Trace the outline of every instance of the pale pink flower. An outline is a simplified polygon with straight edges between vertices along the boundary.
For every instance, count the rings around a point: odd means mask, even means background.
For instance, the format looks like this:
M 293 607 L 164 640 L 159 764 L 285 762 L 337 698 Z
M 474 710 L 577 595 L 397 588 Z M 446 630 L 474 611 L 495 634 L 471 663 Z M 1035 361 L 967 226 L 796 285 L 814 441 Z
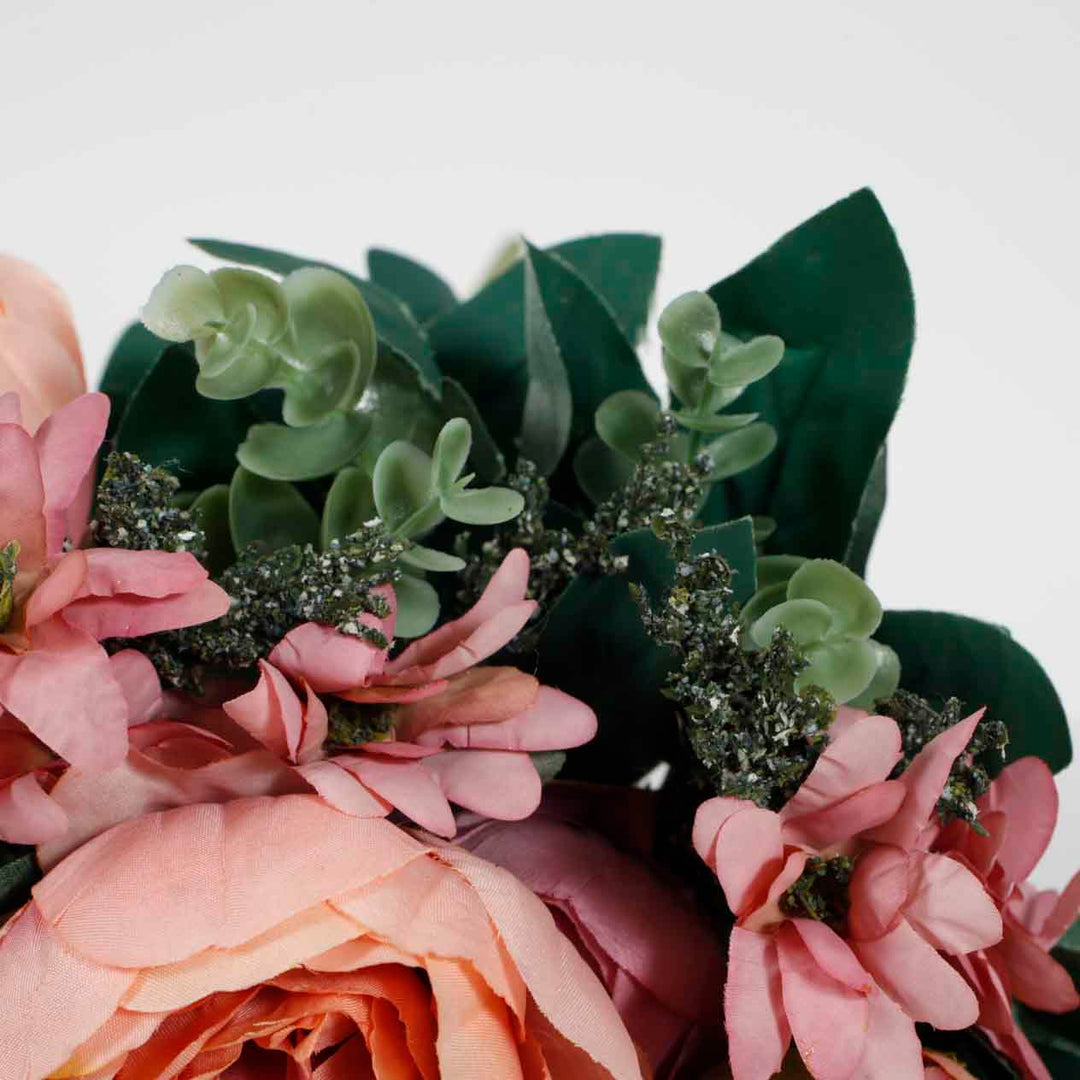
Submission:
M 0 396 L 0 545 L 18 542 L 17 571 L 12 587 L 12 608 L 0 631 L 0 706 L 61 760 L 89 770 L 107 769 L 122 761 L 127 749 L 128 703 L 118 671 L 99 642 L 108 638 L 128 638 L 216 619 L 228 609 L 228 596 L 208 579 L 207 572 L 191 554 L 97 548 L 65 550 L 85 534 L 87 506 L 80 500 L 85 478 L 91 474 L 108 416 L 109 403 L 104 394 L 85 394 L 48 416 L 33 436 L 22 426 L 17 396 Z M 25 738 L 8 742 L 9 760 L 0 763 L 0 787 L 18 786 L 4 804 L 16 817 L 0 814 L 0 837 L 52 836 L 60 825 L 35 780 L 41 765 L 15 777 L 14 759 L 26 749 Z
M 1046 849 L 1058 819 L 1058 795 L 1051 769 L 1037 757 L 1026 757 L 1007 765 L 978 803 L 980 824 L 988 835 L 980 835 L 955 823 L 941 830 L 933 841 L 933 850 L 950 855 L 978 876 L 1002 913 L 1004 932 L 1000 943 L 959 958 L 957 964 L 980 999 L 979 1023 L 996 1047 L 1012 1059 L 1031 1080 L 1049 1080 L 1049 1073 L 1012 1015 L 1011 998 L 1038 1010 L 1062 1014 L 1080 1007 L 1080 1000 L 1068 972 L 1048 954 L 1080 911 L 1080 873 L 1076 874 L 1062 893 L 1035 890 L 1026 880 Z
M 979 1012 L 975 995 L 937 950 L 967 952 L 996 942 L 1001 937 L 1001 918 L 977 879 L 952 860 L 902 846 L 925 830 L 954 760 L 966 745 L 981 714 L 969 717 L 925 746 L 899 780 L 887 779 L 901 756 L 900 732 L 893 719 L 843 710 L 832 740 L 792 799 L 777 813 L 739 799 L 715 798 L 699 807 L 694 829 L 695 848 L 717 875 L 737 922 L 729 946 L 725 1015 L 734 1080 L 765 1080 L 778 1070 L 793 1037 L 808 1071 L 819 1080 L 918 1080 L 924 1073 L 914 1022 L 922 1019 L 946 1030 L 970 1027 Z M 844 937 L 822 922 L 787 915 L 780 909 L 783 896 L 799 880 L 811 855 L 827 858 L 844 855 L 855 861 Z
M 422 827 L 447 838 L 455 834 L 452 802 L 488 817 L 516 820 L 528 816 L 539 804 L 541 784 L 528 753 L 569 748 L 587 742 L 596 732 L 596 716 L 586 704 L 513 667 L 475 666 L 511 641 L 534 613 L 536 603 L 525 599 L 529 568 L 528 555 L 519 548 L 507 556 L 473 609 L 411 644 L 395 659 L 367 640 L 311 622 L 292 630 L 260 665 L 260 680 L 253 690 L 224 704 L 224 711 L 252 737 L 283 760 L 294 764 L 307 782 L 337 808 L 364 816 L 398 809 Z M 368 742 L 327 757 L 328 714 L 321 695 L 333 695 L 355 703 L 393 707 L 394 733 L 388 740 Z M 393 638 L 394 614 L 378 626 L 389 640 Z

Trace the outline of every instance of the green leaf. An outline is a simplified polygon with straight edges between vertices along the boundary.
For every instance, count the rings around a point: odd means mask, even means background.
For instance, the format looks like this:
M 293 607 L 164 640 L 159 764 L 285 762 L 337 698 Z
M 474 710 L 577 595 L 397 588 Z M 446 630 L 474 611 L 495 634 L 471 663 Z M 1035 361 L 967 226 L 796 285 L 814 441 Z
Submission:
M 667 304 L 658 319 L 658 334 L 667 357 L 681 368 L 704 369 L 708 367 L 720 341 L 721 317 L 715 301 L 706 294 L 698 291 L 692 291 L 680 295 Z
M 752 423 L 759 417 L 760 413 L 730 414 L 721 414 L 706 416 L 700 416 L 684 411 L 677 411 L 672 414 L 679 424 L 688 429 L 708 434 L 724 434 L 744 427 Z
M 166 348 L 135 389 L 116 431 L 116 449 L 136 454 L 147 464 L 174 466 L 184 488 L 200 489 L 229 480 L 235 467 L 237 447 L 244 441 L 251 424 L 260 418 L 256 413 L 256 398 L 227 402 L 212 401 L 196 392 L 197 364 L 189 346 L 175 345 Z
M 816 685 L 828 691 L 839 705 L 858 697 L 868 687 L 878 668 L 878 654 L 872 642 L 848 639 L 811 646 L 805 651 L 810 665 L 795 679 L 795 689 L 798 694 L 811 685 Z
M 200 238 L 189 240 L 194 246 L 218 258 L 247 265 L 257 266 L 285 276 L 304 267 L 323 267 L 343 275 L 360 289 L 373 319 L 379 340 L 385 342 L 412 363 L 429 387 L 437 393 L 440 374 L 426 335 L 404 303 L 384 288 L 321 260 L 305 258 L 270 249 L 227 241 Z
M 459 382 L 445 376 L 442 381 L 442 414 L 445 420 L 461 417 L 469 422 L 472 434 L 472 445 L 469 456 L 469 463 L 479 480 L 485 483 L 495 483 L 506 474 L 505 461 L 475 403 Z
M 790 600 L 803 598 L 817 600 L 823 603 L 832 611 L 834 620 L 830 636 L 871 637 L 882 621 L 882 608 L 876 596 L 860 577 L 841 564 L 830 560 L 809 560 L 798 568 L 789 580 L 787 594 Z
M 114 435 L 133 393 L 161 355 L 163 348 L 161 340 L 140 323 L 132 323 L 122 334 L 115 344 L 106 364 L 99 388 L 109 396 L 112 405 L 105 440 L 110 440 Z
M 246 469 L 268 479 L 296 481 L 316 478 L 335 472 L 350 462 L 359 454 L 370 428 L 370 420 L 364 414 L 353 412 L 335 412 L 318 424 L 297 428 L 276 424 L 258 424 L 250 428 L 246 439 L 237 450 L 237 458 Z
M 595 425 L 597 433 L 604 443 L 632 460 L 638 459 L 643 445 L 655 439 L 659 431 L 660 407 L 652 397 L 639 391 L 628 390 L 617 392 L 603 401 L 595 413 Z
M 466 564 L 465 560 L 453 555 L 419 545 L 411 545 L 400 557 L 400 561 L 421 570 L 431 572 L 456 572 L 465 568 Z
M 742 620 L 747 627 L 754 625 L 759 619 L 769 611 L 787 600 L 787 584 L 785 580 L 783 583 L 767 584 L 760 582 L 758 590 L 746 603 L 742 610 L 741 615 Z
M 859 503 L 843 561 L 856 573 L 865 578 L 869 556 L 885 506 L 887 490 L 886 474 L 887 470 L 886 447 L 883 443 L 876 458 Z
M 525 349 L 528 380 L 521 422 L 520 441 L 521 454 L 536 465 L 540 475 L 547 477 L 554 472 L 568 445 L 573 415 L 573 401 L 569 377 L 550 317 L 546 308 L 536 269 L 536 262 L 541 253 L 527 243 L 524 265 L 524 295 Z
M 435 443 L 432 456 L 433 460 L 432 471 L 434 487 L 441 492 L 450 492 L 454 484 L 462 474 L 470 453 L 472 440 L 471 429 L 468 421 L 461 418 L 455 418 L 444 425 Z
M 600 504 L 625 485 L 634 473 L 634 464 L 629 459 L 611 448 L 598 438 L 591 438 L 582 443 L 574 457 L 573 464 L 574 475 L 580 487 L 594 504 Z
M 373 488 L 375 504 L 380 517 L 391 531 L 397 530 L 432 504 L 435 496 L 432 480 L 432 460 L 428 455 L 410 443 L 400 440 L 392 443 L 380 454 L 373 476 Z
M 776 368 L 784 355 L 784 341 L 773 335 L 763 335 L 714 355 L 710 365 L 709 380 L 713 385 L 723 388 L 733 388 L 746 386 L 763 378 Z
M 378 516 L 374 502 L 371 477 L 360 468 L 352 466 L 341 469 L 336 476 L 326 496 L 320 528 L 320 545 L 324 551 L 334 539 L 340 540 L 359 530 L 364 524 Z
M 833 622 L 832 612 L 826 604 L 814 599 L 790 599 L 770 608 L 751 625 L 751 638 L 758 647 L 765 647 L 770 643 L 776 630 L 781 626 L 789 631 L 798 643 L 803 646 L 819 642 L 826 636 Z
M 874 641 L 868 643 L 874 647 L 878 658 L 876 671 L 870 683 L 864 691 L 850 701 L 849 705 L 869 711 L 873 711 L 876 702 L 890 698 L 895 694 L 900 684 L 902 672 L 899 658 L 893 649 Z
M 785 586 L 794 574 L 807 560 L 803 556 L 775 555 L 760 557 L 757 561 L 757 570 L 759 587 L 764 587 L 781 584 Z
M 508 488 L 489 487 L 484 489 L 455 491 L 441 494 L 439 500 L 442 511 L 451 519 L 464 524 L 481 525 L 493 525 L 505 522 L 519 515 L 524 507 L 524 499 L 521 493 Z
M 253 330 L 255 337 L 264 342 L 276 342 L 284 333 L 289 323 L 290 311 L 285 292 L 280 283 L 264 274 L 249 270 L 228 267 L 216 270 L 210 275 L 217 288 L 227 318 L 249 305 L 254 308 L 256 316 Z
M 221 294 L 212 277 L 199 268 L 188 265 L 178 265 L 166 272 L 155 286 L 140 313 L 143 322 L 149 330 L 164 340 L 179 343 L 188 341 L 203 333 L 208 324 L 225 322 L 228 317 Z
M 758 422 L 719 437 L 704 448 L 713 463 L 711 477 L 714 481 L 719 481 L 746 471 L 765 459 L 775 449 L 778 435 L 769 423 Z
M 0 841 L 0 922 L 3 915 L 17 909 L 29 899 L 31 888 L 42 876 L 36 860 L 34 847 L 19 846 Z
M 1010 738 L 1005 761 L 1011 761 L 1032 753 L 1041 758 L 1056 772 L 1069 764 L 1072 755 L 1068 724 L 1059 696 L 1037 660 L 1002 628 L 960 615 L 923 611 L 888 611 L 874 637 L 895 649 L 901 661 L 903 687 L 933 701 L 956 695 L 972 710 L 986 704 L 989 715 L 1008 724 Z
M 258 543 L 263 552 L 294 544 L 317 544 L 319 537 L 319 520 L 314 510 L 291 483 L 262 478 L 241 466 L 236 469 L 229 491 L 229 516 L 233 547 L 240 554 L 248 543 Z
M 578 440 L 591 432 L 592 414 L 603 399 L 621 388 L 649 389 L 624 331 L 634 338 L 645 323 L 660 247 L 655 237 L 615 234 L 556 245 L 545 256 L 545 266 L 561 256 L 559 280 L 568 286 L 564 296 L 558 287 L 549 291 L 548 276 L 537 269 L 543 295 L 570 375 L 576 416 L 580 416 Z M 519 428 L 528 382 L 525 345 L 523 261 L 518 261 L 468 301 L 435 320 L 427 329 L 441 369 L 461 383 L 482 410 L 495 439 L 504 452 L 512 451 Z M 581 400 L 573 368 L 575 363 L 603 371 L 602 385 L 589 400 Z M 572 340 L 561 335 L 560 324 L 587 315 Z
M 862 495 L 900 399 L 913 340 L 914 312 L 909 275 L 892 230 L 874 194 L 866 188 L 828 208 L 793 231 L 745 268 L 710 289 L 728 329 L 745 339 L 760 334 L 776 334 L 788 344 L 784 360 L 772 374 L 748 387 L 740 401 L 778 429 L 778 449 L 763 465 L 713 489 L 702 518 L 707 521 L 725 520 L 743 514 L 768 514 L 780 524 L 767 546 L 769 551 L 844 559 Z
M 235 561 L 229 513 L 230 501 L 230 486 L 217 483 L 198 494 L 190 508 L 193 518 L 206 535 L 207 555 L 205 563 L 212 577 L 219 575 Z
M 397 606 L 395 637 L 405 639 L 418 637 L 429 632 L 434 626 L 438 618 L 439 604 L 437 592 L 427 581 L 409 574 L 402 574 L 394 586 Z
M 451 288 L 439 275 L 424 265 L 398 253 L 384 249 L 372 248 L 367 253 L 370 280 L 405 301 L 418 323 L 424 324 L 457 306 L 457 301 Z

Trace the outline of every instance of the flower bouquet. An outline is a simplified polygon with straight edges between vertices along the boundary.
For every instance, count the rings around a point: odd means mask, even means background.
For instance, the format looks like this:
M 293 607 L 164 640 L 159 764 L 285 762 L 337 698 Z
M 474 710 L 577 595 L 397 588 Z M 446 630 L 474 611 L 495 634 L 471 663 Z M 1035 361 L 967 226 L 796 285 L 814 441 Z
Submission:
M 62 293 L 35 269 L 7 257 L 0 269 L 0 1077 L 41 1078 L 516 1078 L 560 1080 L 1036 1078 L 1077 1075 L 1080 875 L 1060 896 L 1027 884 L 1058 815 L 1054 773 L 1070 761 L 1068 729 L 1058 697 L 1035 660 L 1001 628 L 947 613 L 884 610 L 862 576 L 885 500 L 886 438 L 903 389 L 913 338 L 913 301 L 903 255 L 875 197 L 864 189 L 824 210 L 732 276 L 662 305 L 656 327 L 667 386 L 658 393 L 639 364 L 661 249 L 656 237 L 622 233 L 509 250 L 479 292 L 463 301 L 429 268 L 389 250 L 369 251 L 367 278 L 278 251 L 213 239 L 193 243 L 225 265 L 169 269 L 114 347 L 98 392 L 86 393 L 77 338 Z

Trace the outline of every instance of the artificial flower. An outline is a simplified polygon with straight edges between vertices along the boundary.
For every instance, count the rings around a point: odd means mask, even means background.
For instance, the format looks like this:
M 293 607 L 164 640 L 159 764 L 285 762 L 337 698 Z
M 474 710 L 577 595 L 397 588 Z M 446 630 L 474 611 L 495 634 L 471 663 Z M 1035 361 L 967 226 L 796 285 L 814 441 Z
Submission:
M 149 1075 L 218 1076 L 235 1067 L 237 1074 L 327 1080 L 365 1076 L 549 1077 L 553 1080 L 638 1080 L 641 1073 L 635 1048 L 598 979 L 556 927 L 544 904 L 510 874 L 457 848 L 428 846 L 385 820 L 362 820 L 336 811 L 314 796 L 293 796 L 182 808 L 124 823 L 82 847 L 35 886 L 33 898 L 0 932 L 0 977 L 5 988 L 5 1008 L 0 1013 L 0 1057 L 11 1076 L 126 1080 Z
M 67 549 L 85 533 L 87 508 L 80 496 L 104 434 L 110 404 L 104 394 L 84 394 L 47 417 L 33 436 L 22 426 L 18 397 L 10 393 L 0 397 L 0 623 L 0 706 L 59 759 L 86 769 L 108 769 L 124 759 L 130 715 L 124 688 L 100 641 L 110 638 L 128 638 L 214 619 L 228 610 L 229 600 L 194 557 L 187 552 L 133 551 L 107 548 Z M 43 804 L 30 791 L 31 781 L 10 778 L 37 774 L 40 762 L 20 773 L 15 760 L 27 750 L 25 739 L 6 742 L 7 760 L 0 762 L 0 775 L 19 785 L 19 805 L 29 813 Z M 59 819 L 40 817 L 36 824 L 27 819 L 19 829 L 44 840 L 59 827 Z
M 507 869 L 545 901 L 565 933 L 599 975 L 635 1042 L 649 1061 L 656 1080 L 688 1074 L 700 1045 L 714 1035 L 723 979 L 722 943 L 693 904 L 640 855 L 617 847 L 610 837 L 581 823 L 598 821 L 597 803 L 606 803 L 619 814 L 604 815 L 617 826 L 616 839 L 627 840 L 627 823 L 652 810 L 653 795 L 641 790 L 558 783 L 547 787 L 540 809 L 526 821 L 506 822 L 469 818 L 463 819 L 457 843 L 487 861 Z
M 1010 1000 L 1014 998 L 1035 1009 L 1058 1014 L 1080 1008 L 1080 1000 L 1069 973 L 1048 954 L 1080 911 L 1080 873 L 1061 891 L 1037 891 L 1026 881 L 1048 845 L 1058 818 L 1058 795 L 1052 772 L 1041 759 L 1025 756 L 1005 767 L 978 802 L 980 834 L 955 822 L 940 831 L 932 843 L 935 851 L 949 855 L 977 875 L 999 908 L 1004 925 L 1001 942 L 960 958 L 956 963 L 980 999 L 979 1023 L 996 1047 L 1013 1060 L 1029 1080 L 1049 1080 L 1050 1074 L 1013 1016 Z
M 975 1022 L 978 1011 L 975 995 L 936 950 L 967 952 L 996 942 L 1001 936 L 1000 917 L 976 878 L 954 861 L 901 847 L 895 841 L 923 833 L 954 760 L 966 745 L 981 714 L 975 714 L 925 745 L 899 780 L 888 779 L 901 754 L 901 735 L 894 720 L 847 710 L 829 744 L 797 791 L 778 814 L 738 799 L 714 798 L 698 808 L 693 839 L 698 853 L 716 873 L 737 921 L 730 940 L 724 1016 L 734 1080 L 764 1080 L 780 1067 L 793 1036 L 807 1069 L 819 1080 L 921 1077 L 923 1070 L 914 1021 L 926 1021 L 945 1029 L 961 1029 Z M 814 910 L 799 900 L 800 888 L 820 891 L 821 909 Z M 879 832 L 892 840 L 869 839 Z
M 363 638 L 309 622 L 288 633 L 260 666 L 260 679 L 255 689 L 224 704 L 224 711 L 261 744 L 294 766 L 315 789 L 337 808 L 363 815 L 397 809 L 428 830 L 446 838 L 455 835 L 452 802 L 489 817 L 515 820 L 528 816 L 539 804 L 541 784 L 528 753 L 570 748 L 588 741 L 596 733 L 596 714 L 582 702 L 513 667 L 476 666 L 512 640 L 535 611 L 536 603 L 525 599 L 529 570 L 528 554 L 519 548 L 509 553 L 475 605 L 466 614 L 412 643 L 397 658 Z M 320 694 L 377 710 L 393 709 L 391 737 L 342 746 L 337 735 L 336 752 L 326 753 L 330 731 L 327 707 Z M 394 627 L 393 594 L 388 588 L 389 619 L 369 621 L 391 641 Z

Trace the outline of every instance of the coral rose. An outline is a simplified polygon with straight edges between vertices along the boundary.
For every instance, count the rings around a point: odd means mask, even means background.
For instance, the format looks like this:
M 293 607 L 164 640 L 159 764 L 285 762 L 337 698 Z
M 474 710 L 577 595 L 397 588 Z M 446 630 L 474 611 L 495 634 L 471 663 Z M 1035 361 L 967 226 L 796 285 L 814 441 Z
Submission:
M 0 1056 L 7 1075 L 23 1078 L 250 1077 L 315 1080 L 460 1077 L 596 1080 L 640 1080 L 636 1049 L 599 981 L 555 925 L 545 906 L 510 874 L 452 846 L 432 847 L 384 820 L 351 818 L 312 796 L 284 796 L 178 809 L 127 822 L 93 840 L 53 870 L 35 888 L 33 898 L 4 928 L 0 940 L 0 980 L 7 990 L 0 1018 Z

